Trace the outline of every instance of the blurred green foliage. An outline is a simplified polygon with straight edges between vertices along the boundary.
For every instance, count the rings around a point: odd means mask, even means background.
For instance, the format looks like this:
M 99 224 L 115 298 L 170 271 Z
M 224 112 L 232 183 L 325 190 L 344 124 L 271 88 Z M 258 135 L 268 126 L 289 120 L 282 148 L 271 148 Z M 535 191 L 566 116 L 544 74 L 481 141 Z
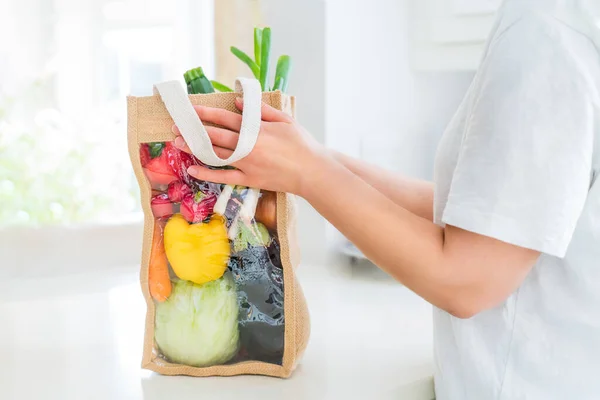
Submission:
M 126 215 L 138 209 L 138 192 L 127 155 L 124 121 L 117 123 L 104 115 L 98 115 L 98 121 L 75 122 L 67 118 L 48 102 L 49 82 L 38 81 L 23 89 L 21 97 L 9 97 L 0 93 L 0 226 L 27 225 L 47 225 L 106 222 L 118 221 Z

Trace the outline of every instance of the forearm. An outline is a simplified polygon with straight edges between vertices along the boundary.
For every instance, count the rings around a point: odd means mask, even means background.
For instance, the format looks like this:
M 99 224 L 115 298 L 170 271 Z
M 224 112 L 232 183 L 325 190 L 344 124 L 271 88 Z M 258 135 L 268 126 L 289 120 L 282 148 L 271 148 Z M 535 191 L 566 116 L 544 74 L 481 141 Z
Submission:
M 329 156 L 321 156 L 316 163 L 327 173 L 311 174 L 309 180 L 303 187 L 302 195 L 312 206 L 335 226 L 373 262 L 412 290 L 436 306 L 448 310 L 452 308 L 451 300 L 453 291 L 449 271 L 445 270 L 444 255 L 444 230 L 427 219 L 414 214 L 399 205 Z
M 406 177 L 369 164 L 365 162 L 337 152 L 331 152 L 332 156 L 339 162 L 356 175 L 394 202 L 412 213 L 433 222 L 433 184 L 430 182 Z

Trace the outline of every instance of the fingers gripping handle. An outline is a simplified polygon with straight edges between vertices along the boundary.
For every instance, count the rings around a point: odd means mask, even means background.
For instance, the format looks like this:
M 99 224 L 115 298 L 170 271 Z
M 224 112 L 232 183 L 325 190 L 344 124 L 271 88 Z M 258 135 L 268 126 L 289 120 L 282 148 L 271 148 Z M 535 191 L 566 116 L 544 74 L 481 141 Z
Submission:
M 261 119 L 261 88 L 257 79 L 237 78 L 235 85 L 235 91 L 243 94 L 243 104 L 242 123 L 237 146 L 235 150 L 227 159 L 223 159 L 216 155 L 213 149 L 211 140 L 205 128 L 189 100 L 187 94 L 178 81 L 169 81 L 161 83 L 155 85 L 155 89 L 158 93 L 193 154 L 206 165 L 220 167 L 233 164 L 247 156 L 253 149 L 259 134 Z

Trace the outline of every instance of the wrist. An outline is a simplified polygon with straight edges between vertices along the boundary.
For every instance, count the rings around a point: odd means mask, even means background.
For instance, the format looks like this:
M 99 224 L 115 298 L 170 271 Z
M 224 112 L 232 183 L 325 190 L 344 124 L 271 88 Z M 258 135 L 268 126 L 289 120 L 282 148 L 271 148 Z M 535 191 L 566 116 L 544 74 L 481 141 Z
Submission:
M 298 185 L 297 195 L 309 201 L 309 199 L 320 179 L 330 171 L 333 165 L 339 165 L 334 156 L 333 151 L 324 147 L 320 147 L 311 152 L 311 155 L 302 168 Z
M 346 156 L 342 153 L 336 150 L 331 149 L 327 148 L 327 152 L 330 157 L 339 163 L 343 165 L 345 165 Z

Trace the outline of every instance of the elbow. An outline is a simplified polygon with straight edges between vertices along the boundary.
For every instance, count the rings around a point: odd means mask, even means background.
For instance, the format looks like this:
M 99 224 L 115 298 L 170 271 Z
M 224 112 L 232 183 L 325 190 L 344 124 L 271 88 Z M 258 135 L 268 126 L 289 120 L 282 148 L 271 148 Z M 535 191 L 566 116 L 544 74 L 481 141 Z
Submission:
M 458 307 L 452 307 L 445 310 L 447 312 L 454 317 L 459 319 L 463 319 L 464 320 L 469 319 L 477 315 L 481 310 L 478 310 L 474 308 Z
M 470 275 L 465 277 L 464 275 L 453 273 L 439 285 L 438 297 L 436 306 L 456 318 L 463 320 L 469 319 L 474 317 L 497 304 L 500 298 L 497 289 L 486 280 L 476 279 L 476 276 Z
M 445 311 L 454 317 L 460 319 L 470 319 L 482 312 L 486 309 L 485 301 L 482 299 L 474 298 L 470 296 L 457 296 L 455 295 L 441 307 Z

